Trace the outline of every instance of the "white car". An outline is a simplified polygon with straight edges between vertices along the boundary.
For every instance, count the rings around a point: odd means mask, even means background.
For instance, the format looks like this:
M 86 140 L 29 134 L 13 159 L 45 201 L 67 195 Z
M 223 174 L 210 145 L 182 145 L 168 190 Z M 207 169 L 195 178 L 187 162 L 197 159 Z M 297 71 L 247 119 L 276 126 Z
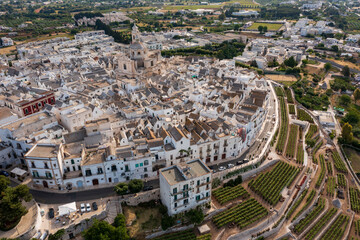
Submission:
M 80 206 L 80 208 L 81 212 L 85 212 L 86 210 L 85 205 L 83 202 Z
M 218 170 L 221 171 L 222 171 L 226 170 L 226 167 L 222 166 L 220 166 Z
M 234 166 L 234 164 L 228 164 L 228 166 L 227 164 L 228 168 L 233 168 Z
M 91 207 L 89 203 L 87 203 L 86 206 L 86 211 L 89 211 L 87 212 L 91 211 Z

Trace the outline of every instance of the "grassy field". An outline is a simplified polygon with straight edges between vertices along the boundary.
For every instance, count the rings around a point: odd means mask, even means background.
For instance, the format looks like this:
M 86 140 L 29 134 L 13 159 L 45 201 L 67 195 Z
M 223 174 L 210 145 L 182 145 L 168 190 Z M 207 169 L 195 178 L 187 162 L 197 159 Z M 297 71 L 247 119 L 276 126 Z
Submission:
M 293 82 L 297 81 L 296 77 L 292 75 L 282 75 L 278 74 L 280 75 L 272 74 L 266 74 L 265 76 L 274 81 L 287 82 Z
M 264 26 L 263 27 L 267 26 L 268 31 L 276 31 L 281 27 L 282 27 L 283 24 L 279 24 L 265 23 L 256 23 L 252 24 L 249 28 L 246 29 L 251 30 L 258 30 L 259 25 L 260 26 Z
M 344 150 L 349 160 L 350 161 L 353 168 L 356 173 L 360 172 L 360 153 L 357 151 L 351 148 L 344 147 Z
M 157 10 L 153 7 L 133 7 L 131 8 L 122 8 L 119 10 L 123 12 L 138 11 L 144 11 L 147 10 L 145 11 L 153 10 Z
M 206 9 L 219 9 L 224 5 L 220 5 L 220 4 L 218 5 L 171 5 L 165 6 L 164 5 L 163 10 L 170 10 L 168 11 L 175 10 L 189 10 Z
M 161 215 L 158 207 L 142 207 L 136 206 L 138 207 L 125 206 L 123 210 L 124 210 L 124 214 L 126 218 L 126 223 L 128 227 L 130 237 L 137 239 L 145 239 L 145 232 L 153 230 L 158 228 L 161 224 Z

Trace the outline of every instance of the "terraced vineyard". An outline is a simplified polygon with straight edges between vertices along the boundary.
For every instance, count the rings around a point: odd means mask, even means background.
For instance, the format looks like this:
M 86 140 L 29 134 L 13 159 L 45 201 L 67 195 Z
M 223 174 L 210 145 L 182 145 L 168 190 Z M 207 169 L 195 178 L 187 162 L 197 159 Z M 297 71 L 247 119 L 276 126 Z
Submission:
M 346 167 L 345 164 L 340 157 L 339 153 L 336 151 L 334 151 L 332 155 L 332 157 L 334 161 L 334 165 L 335 167 L 339 172 L 346 173 L 348 172 Z
M 293 181 L 299 172 L 299 169 L 284 162 L 280 162 L 270 171 L 265 173 L 261 173 L 256 179 L 257 180 L 252 179 L 248 184 L 251 190 L 252 190 L 259 195 L 266 201 L 271 205 L 275 205 L 280 199 L 280 194 L 284 187 L 289 186 Z
M 286 219 L 290 219 L 290 218 L 294 212 L 301 203 L 305 197 L 307 193 L 308 190 L 306 188 L 301 194 L 297 201 L 296 201 L 288 212 L 286 216 Z
M 305 204 L 301 209 L 295 216 L 293 219 L 293 221 L 299 216 L 303 213 L 302 212 L 306 210 L 309 206 L 313 200 L 315 196 L 316 192 L 314 189 L 313 189 L 308 196 L 306 200 L 306 203 Z
M 327 166 L 328 174 L 332 175 L 333 174 L 333 170 L 331 162 L 329 162 L 331 161 L 327 162 Z
M 315 146 L 312 153 L 313 162 L 317 164 L 317 160 L 315 156 L 317 151 L 318 151 L 323 144 L 323 141 L 319 141 Z
M 286 151 L 286 156 L 289 158 L 293 158 L 295 155 L 295 151 L 297 147 L 297 139 L 299 128 L 299 126 L 294 124 L 291 124 L 290 127 L 290 134 L 289 134 L 287 146 Z
M 319 177 L 316 183 L 316 187 L 319 188 L 325 176 L 326 170 L 325 161 L 323 155 L 321 155 L 319 156 L 320 160 L 320 165 L 321 169 Z
M 327 186 L 326 190 L 328 195 L 330 196 L 334 196 L 336 185 L 336 181 L 335 177 L 331 176 L 329 176 L 327 182 Z
M 331 219 L 336 213 L 338 209 L 332 208 L 326 212 L 316 223 L 314 226 L 312 226 L 308 233 L 305 235 L 305 239 L 308 240 L 313 240 L 320 231 Z
M 241 229 L 257 221 L 266 216 L 267 216 L 268 212 L 266 208 L 265 208 L 258 202 L 254 198 L 250 198 L 244 202 L 237 205 L 229 209 L 214 216 L 212 219 L 215 225 L 219 228 L 233 222 L 237 224 L 240 229 Z
M 334 240 L 338 240 L 342 239 L 343 236 L 347 226 L 349 222 L 349 217 L 345 215 L 341 214 L 336 218 L 336 219 L 330 226 L 326 231 L 322 237 L 321 236 L 320 240 L 330 240 L 328 239 Z
M 360 220 L 355 220 L 357 221 L 354 220 L 355 234 L 355 235 L 359 235 L 360 237 Z
M 286 94 L 287 102 L 290 103 L 294 103 L 294 100 L 292 96 L 291 89 L 290 88 L 286 88 L 285 92 Z M 295 109 L 294 112 L 295 114 Z
M 285 102 L 283 97 L 278 97 L 279 99 L 281 115 L 281 123 L 280 127 L 279 138 L 276 146 L 276 150 L 280 153 L 282 153 L 284 150 L 286 140 L 287 136 L 288 126 L 288 116 Z
M 185 230 L 187 231 L 176 232 L 169 234 L 167 234 L 157 238 L 154 238 L 154 240 L 197 240 L 197 238 L 193 230 Z
M 345 188 L 346 188 L 346 180 L 344 174 L 339 173 L 338 175 L 337 173 L 337 181 L 339 186 Z
M 307 226 L 311 224 L 319 215 L 324 209 L 325 207 L 325 199 L 321 198 L 320 198 L 318 202 L 316 207 L 304 218 L 297 224 L 295 225 L 294 230 L 295 233 L 299 234 L 303 232 Z
M 280 97 L 284 97 L 284 92 L 282 87 L 275 87 L 275 91 L 276 95 Z
M 289 110 L 289 114 L 295 114 L 295 106 L 292 104 L 288 104 Z
M 296 162 L 299 164 L 303 164 L 304 160 L 304 150 L 302 144 L 298 144 L 297 152 L 296 157 Z
M 305 139 L 308 140 L 312 138 L 317 131 L 318 130 L 317 125 L 313 124 L 311 124 L 307 133 L 305 136 Z
M 350 187 L 349 189 L 350 199 L 351 208 L 354 212 L 359 213 L 360 211 L 360 193 L 358 189 Z
M 230 187 L 224 187 L 217 189 L 213 191 L 213 195 L 220 204 L 222 205 L 232 200 L 240 197 L 244 199 L 249 197 L 249 193 L 240 185 L 236 185 L 238 186 Z
M 311 123 L 315 123 L 314 122 L 312 118 L 305 110 L 298 108 L 297 111 L 297 117 L 298 119 L 303 121 L 307 121 Z

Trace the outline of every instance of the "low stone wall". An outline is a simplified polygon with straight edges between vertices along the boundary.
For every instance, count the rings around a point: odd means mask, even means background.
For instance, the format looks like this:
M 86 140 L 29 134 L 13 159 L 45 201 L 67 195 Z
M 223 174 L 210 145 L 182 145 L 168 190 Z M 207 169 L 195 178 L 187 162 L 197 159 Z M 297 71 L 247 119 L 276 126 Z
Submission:
M 136 194 L 126 199 L 125 200 L 126 204 L 130 206 L 136 206 L 140 203 L 148 202 L 154 200 L 159 200 L 160 198 L 160 189 L 154 189 L 154 190 L 143 192 Z
M 181 231 L 183 231 L 194 228 L 194 226 L 192 223 L 191 225 L 180 227 L 173 227 L 168 229 L 164 231 L 157 232 L 146 236 L 146 239 L 150 239 L 161 236 L 162 235 L 171 233 Z

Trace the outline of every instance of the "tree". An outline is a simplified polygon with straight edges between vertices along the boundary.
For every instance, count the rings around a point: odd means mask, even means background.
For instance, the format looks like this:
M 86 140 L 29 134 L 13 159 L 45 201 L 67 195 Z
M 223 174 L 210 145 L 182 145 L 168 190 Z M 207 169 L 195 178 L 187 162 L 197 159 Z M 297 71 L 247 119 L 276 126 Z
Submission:
M 56 233 L 52 234 L 50 234 L 48 240 L 57 240 L 61 239 L 61 237 L 65 234 L 65 230 L 63 229 L 59 229 Z
M 340 98 L 340 103 L 345 106 L 348 106 L 351 102 L 351 97 L 345 94 L 343 94 Z
M 263 26 L 261 25 L 258 26 L 258 30 L 261 34 L 263 31 Z
M 342 136 L 343 140 L 347 143 L 351 143 L 353 138 L 352 127 L 349 123 L 345 123 L 342 128 Z
M 329 63 L 325 63 L 324 68 L 327 73 L 332 67 L 333 66 Z
M 200 224 L 204 219 L 204 215 L 201 209 L 192 209 L 190 210 L 185 214 L 188 219 L 189 219 L 191 223 L 196 224 Z
M 263 27 L 263 32 L 266 33 L 268 31 L 268 27 L 266 26 Z
M 7 177 L 0 175 L 0 199 L 1 199 L 2 194 L 5 189 L 10 185 L 10 181 Z
M 342 74 L 346 77 L 349 77 L 350 75 L 350 69 L 347 65 L 345 66 L 344 66 L 342 70 Z
M 128 185 L 129 189 L 131 193 L 135 193 L 139 192 L 143 189 L 144 185 L 142 180 L 138 179 L 133 179 L 135 180 L 131 180 Z
M 225 21 L 226 15 L 225 17 L 225 13 L 223 13 L 219 15 L 218 19 L 223 21 L 224 19 Z
M 119 214 L 115 217 L 113 225 L 116 227 L 126 227 L 126 220 L 124 215 L 123 214 Z
M 345 124 L 345 122 L 352 124 L 350 125 L 356 125 L 359 121 L 360 120 L 359 115 L 355 112 L 349 111 L 351 112 L 348 112 L 342 120 Z
M 127 184 L 125 183 L 120 183 L 116 185 L 114 189 L 114 190 L 118 195 L 122 195 L 127 194 L 129 189 Z
M 4 176 L 0 176 L 0 185 L 1 189 L 0 198 L 0 230 L 8 230 L 16 226 L 21 217 L 27 213 L 27 209 L 22 205 L 22 201 L 28 202 L 32 199 L 32 195 L 30 194 L 29 189 L 26 185 L 19 185 L 15 187 L 9 187 L 9 180 L 4 180 Z
M 166 214 L 162 216 L 161 222 L 161 226 L 163 230 L 169 229 L 168 228 L 173 226 L 175 223 L 175 218 L 170 216 L 167 214 Z
M 354 96 L 355 103 L 357 103 L 357 102 L 360 98 L 360 90 L 358 87 L 354 92 L 353 96 Z
M 294 57 L 292 55 L 291 57 L 285 60 L 284 63 L 286 66 L 293 68 L 297 65 L 297 63 Z
M 130 239 L 126 229 L 125 227 L 116 227 L 110 224 L 105 221 L 99 221 L 95 219 L 93 225 L 89 229 L 82 233 L 85 240 L 120 240 L 118 239 L 125 240 Z
M 337 52 L 339 51 L 339 47 L 336 45 L 332 45 L 331 48 L 332 51 Z

